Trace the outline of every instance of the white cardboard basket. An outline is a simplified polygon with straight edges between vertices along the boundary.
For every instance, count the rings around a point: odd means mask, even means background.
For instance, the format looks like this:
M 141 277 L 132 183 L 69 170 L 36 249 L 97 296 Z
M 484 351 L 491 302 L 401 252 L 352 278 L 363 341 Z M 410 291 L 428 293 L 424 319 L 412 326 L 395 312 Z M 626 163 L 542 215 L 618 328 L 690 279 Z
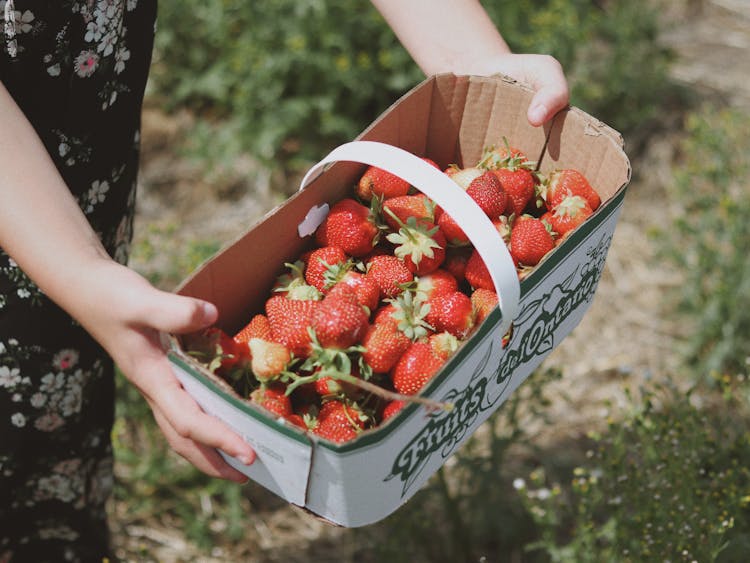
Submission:
M 422 190 L 456 218 L 486 262 L 500 295 L 500 304 L 423 390 L 425 397 L 454 404 L 454 410 L 429 413 L 418 404 L 410 404 L 384 425 L 367 431 L 353 441 L 339 446 L 304 432 L 238 396 L 227 384 L 204 369 L 181 349 L 177 337 L 170 337 L 170 359 L 178 379 L 205 411 L 225 421 L 255 448 L 258 458 L 251 467 L 225 455 L 230 464 L 279 496 L 333 523 L 353 527 L 373 523 L 389 515 L 410 498 L 462 443 L 493 413 L 580 321 L 593 299 L 623 201 L 631 170 L 618 133 L 577 109 L 566 110 L 544 129 L 532 129 L 524 120 L 532 92 L 506 79 L 446 76 L 431 77 L 400 100 L 359 137 L 360 142 L 340 146 L 310 170 L 301 183 L 305 187 L 201 267 L 179 288 L 179 292 L 217 302 L 221 325 L 231 333 L 262 308 L 263 301 L 282 266 L 310 247 L 310 235 L 330 204 L 346 196 L 365 167 L 355 161 L 389 168 Z M 567 165 L 581 170 L 598 190 L 604 201 L 595 214 L 551 252 L 520 285 L 507 249 L 489 221 L 465 193 L 443 183 L 453 181 L 414 155 L 430 157 L 442 166 L 453 162 L 469 166 L 477 161 L 482 148 L 504 136 L 539 162 L 542 172 Z M 501 347 L 502 338 L 511 322 L 514 330 L 506 348 Z

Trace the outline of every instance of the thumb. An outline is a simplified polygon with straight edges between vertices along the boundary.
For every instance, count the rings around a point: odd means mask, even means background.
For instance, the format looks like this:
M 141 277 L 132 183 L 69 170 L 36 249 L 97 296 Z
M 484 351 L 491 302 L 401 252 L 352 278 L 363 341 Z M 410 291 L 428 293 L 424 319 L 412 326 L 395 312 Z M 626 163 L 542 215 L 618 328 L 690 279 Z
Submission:
M 192 332 L 205 328 L 215 323 L 218 317 L 218 311 L 216 306 L 206 301 L 190 297 L 181 296 L 159 290 L 155 290 L 144 304 L 143 313 L 145 317 L 141 321 L 157 330 L 177 334 Z
M 559 64 L 548 64 L 543 68 L 543 72 L 539 72 L 532 81 L 532 86 L 536 91 L 528 108 L 527 117 L 530 124 L 534 126 L 539 126 L 545 123 L 569 103 L 569 91 L 566 79 Z

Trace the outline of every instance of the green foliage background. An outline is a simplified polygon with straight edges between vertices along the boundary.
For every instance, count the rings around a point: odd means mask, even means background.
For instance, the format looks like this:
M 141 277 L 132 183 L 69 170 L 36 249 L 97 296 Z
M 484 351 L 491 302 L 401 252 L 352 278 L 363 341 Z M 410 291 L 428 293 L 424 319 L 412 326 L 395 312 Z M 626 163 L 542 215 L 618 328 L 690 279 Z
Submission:
M 194 151 L 209 156 L 201 146 L 222 147 L 221 155 L 235 155 L 246 151 L 270 166 L 294 167 L 319 158 L 337 144 L 351 139 L 393 102 L 424 77 L 369 0 L 161 0 L 153 76 L 153 93 L 169 108 L 188 107 L 203 118 L 194 135 Z M 671 55 L 656 42 L 656 10 L 647 0 L 534 0 L 530 1 L 486 0 L 482 3 L 515 52 L 548 53 L 560 60 L 570 80 L 573 102 L 626 134 L 651 126 L 673 90 L 663 78 Z

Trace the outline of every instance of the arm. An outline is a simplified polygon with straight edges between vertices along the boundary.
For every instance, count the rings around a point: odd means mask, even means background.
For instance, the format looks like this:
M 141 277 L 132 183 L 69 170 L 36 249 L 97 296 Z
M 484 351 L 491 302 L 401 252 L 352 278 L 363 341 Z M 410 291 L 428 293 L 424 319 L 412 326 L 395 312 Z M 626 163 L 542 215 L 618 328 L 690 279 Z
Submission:
M 0 82 L 0 245 L 50 298 L 80 322 L 113 358 L 128 379 L 137 386 L 152 408 L 155 418 L 172 447 L 207 474 L 243 482 L 246 478 L 223 461 L 214 448 L 219 448 L 251 463 L 255 453 L 242 439 L 214 417 L 206 415 L 183 389 L 173 374 L 159 341 L 159 331 L 187 332 L 207 326 L 215 321 L 217 312 L 214 306 L 205 302 L 157 290 L 136 273 L 110 259 L 60 176 L 33 128 Z
M 551 55 L 513 54 L 478 0 L 372 0 L 373 5 L 378 9 L 401 42 L 426 75 L 447 72 L 458 74 L 488 75 L 502 73 L 528 84 L 536 90 L 528 110 L 528 120 L 533 126 L 538 126 L 549 120 L 556 112 L 568 105 L 569 94 L 567 83 L 560 65 Z

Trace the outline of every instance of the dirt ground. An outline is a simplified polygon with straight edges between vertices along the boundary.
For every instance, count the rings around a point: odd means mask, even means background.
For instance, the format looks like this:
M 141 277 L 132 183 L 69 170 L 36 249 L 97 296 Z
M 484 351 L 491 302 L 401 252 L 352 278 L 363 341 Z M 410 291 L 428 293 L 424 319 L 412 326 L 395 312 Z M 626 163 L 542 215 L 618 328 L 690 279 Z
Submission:
M 625 385 L 633 385 L 653 375 L 675 370 L 679 328 L 659 310 L 666 290 L 680 280 L 657 259 L 653 241 L 647 234 L 660 224 L 671 168 L 676 152 L 676 135 L 662 135 L 650 141 L 644 154 L 633 162 L 634 174 L 594 302 L 588 314 L 565 342 L 552 353 L 546 364 L 563 367 L 564 377 L 556 390 L 567 395 L 571 401 L 553 403 L 550 414 L 555 423 L 550 439 L 579 436 L 603 418 L 605 398 L 617 402 Z M 137 215 L 136 247 L 145 235 L 174 249 L 174 240 L 184 243 L 201 240 L 230 241 L 284 197 L 273 193 L 269 176 L 253 174 L 252 162 L 238 163 L 238 175 L 252 178 L 244 186 L 229 185 L 219 188 L 202 181 L 187 160 L 177 158 L 169 150 L 172 140 L 185 133 L 190 121 L 188 115 L 166 116 L 156 108 L 148 108 L 144 114 L 142 174 Z M 750 111 L 750 84 L 747 79 L 750 68 L 750 3 L 746 0 L 682 0 L 669 3 L 671 28 L 665 31 L 663 40 L 679 55 L 672 70 L 675 78 L 701 94 Z M 176 532 L 129 525 L 117 526 L 117 543 L 125 550 L 135 545 L 150 545 L 152 558 L 161 561 L 233 561 L 226 553 L 199 554 Z M 263 529 L 247 541 L 267 554 L 283 547 L 283 542 L 335 541 L 336 531 L 290 508 L 278 508 L 263 525 L 274 530 L 275 546 L 266 545 Z M 131 264 L 145 274 L 165 266 L 157 256 Z

